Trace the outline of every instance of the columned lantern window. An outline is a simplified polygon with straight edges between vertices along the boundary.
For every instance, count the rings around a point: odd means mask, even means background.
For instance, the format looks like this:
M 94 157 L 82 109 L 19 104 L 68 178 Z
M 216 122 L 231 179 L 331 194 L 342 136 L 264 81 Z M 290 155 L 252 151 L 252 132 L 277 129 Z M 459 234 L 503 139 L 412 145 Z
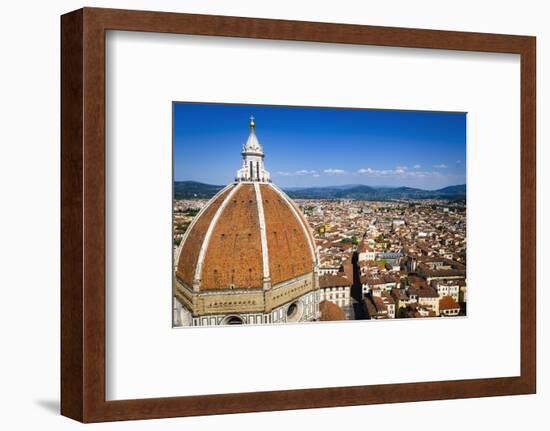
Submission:
M 243 164 L 241 169 L 237 172 L 236 181 L 247 181 L 270 182 L 270 175 L 264 166 L 264 153 L 255 132 L 255 124 L 254 117 L 250 117 L 250 132 L 246 143 L 242 149 Z

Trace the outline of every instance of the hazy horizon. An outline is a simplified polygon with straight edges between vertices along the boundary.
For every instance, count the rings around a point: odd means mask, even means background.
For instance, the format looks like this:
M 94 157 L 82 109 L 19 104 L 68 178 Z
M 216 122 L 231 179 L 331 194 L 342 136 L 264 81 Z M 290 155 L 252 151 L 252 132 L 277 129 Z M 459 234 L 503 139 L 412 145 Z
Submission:
M 431 188 L 412 187 L 405 185 L 398 185 L 394 186 L 385 184 L 369 184 L 355 183 L 353 184 L 332 185 L 322 186 L 295 186 L 291 185 L 282 187 L 284 189 L 295 189 L 318 188 L 342 188 L 360 186 L 365 186 L 375 188 L 393 188 L 391 189 L 407 187 L 410 188 L 415 188 L 424 190 L 429 191 L 438 190 L 443 188 L 450 187 L 466 186 L 466 183 L 451 184 L 447 186 L 435 188 Z M 220 184 L 212 183 L 206 183 L 192 179 L 174 179 L 174 182 L 192 182 L 201 183 L 206 185 L 223 187 L 229 183 Z

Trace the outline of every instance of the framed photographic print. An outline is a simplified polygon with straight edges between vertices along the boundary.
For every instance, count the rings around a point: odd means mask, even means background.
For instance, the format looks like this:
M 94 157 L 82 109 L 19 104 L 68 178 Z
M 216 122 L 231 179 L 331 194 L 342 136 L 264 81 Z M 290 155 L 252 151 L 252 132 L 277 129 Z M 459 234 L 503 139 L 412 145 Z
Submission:
M 536 383 L 535 244 L 535 37 L 106 9 L 86 8 L 62 16 L 62 125 L 61 414 L 85 422 L 138 419 L 535 393 Z

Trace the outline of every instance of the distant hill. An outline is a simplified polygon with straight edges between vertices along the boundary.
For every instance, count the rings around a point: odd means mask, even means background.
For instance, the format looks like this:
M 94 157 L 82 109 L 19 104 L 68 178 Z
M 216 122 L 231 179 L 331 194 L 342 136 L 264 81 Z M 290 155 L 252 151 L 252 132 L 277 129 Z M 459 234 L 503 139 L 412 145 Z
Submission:
M 465 199 L 466 195 L 466 185 L 451 186 L 436 190 L 425 190 L 416 188 L 404 187 L 375 187 L 363 185 L 357 185 L 345 188 L 337 187 L 324 187 L 289 190 L 288 193 L 292 198 L 317 199 L 347 199 L 370 200 L 407 199 L 431 199 L 438 198 L 456 200 Z
M 224 187 L 223 186 L 213 185 L 192 181 L 175 181 L 173 190 L 175 199 L 209 198 L 213 196 L 220 190 Z
M 437 190 L 439 192 L 443 194 L 466 194 L 466 185 L 456 185 L 454 186 L 450 186 Z
M 453 200 L 461 200 L 466 198 L 466 185 L 451 186 L 436 190 L 425 190 L 416 188 L 404 187 L 375 187 L 363 185 L 357 185 L 355 186 L 343 188 L 339 187 L 329 187 L 307 188 L 290 191 L 287 192 L 292 198 L 317 199 L 346 199 L 369 200 L 420 199 L 433 199 L 437 198 Z
M 466 185 L 460 185 L 450 186 L 436 190 L 425 190 L 416 188 L 404 187 L 375 187 L 363 185 L 347 185 L 345 186 L 311 187 L 307 188 L 289 188 L 285 189 L 289 196 L 293 198 L 310 199 L 341 199 L 374 200 L 417 199 L 435 199 L 464 200 L 466 197 Z M 209 198 L 223 188 L 223 186 L 213 185 L 190 181 L 174 182 L 174 197 L 178 199 L 201 198 Z

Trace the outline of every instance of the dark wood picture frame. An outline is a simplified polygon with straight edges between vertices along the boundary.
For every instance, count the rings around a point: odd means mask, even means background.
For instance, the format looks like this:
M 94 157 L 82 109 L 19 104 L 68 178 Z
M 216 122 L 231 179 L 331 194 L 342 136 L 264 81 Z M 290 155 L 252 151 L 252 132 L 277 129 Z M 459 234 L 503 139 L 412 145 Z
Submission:
M 535 73 L 536 41 L 535 37 L 293 21 L 89 8 L 85 8 L 61 16 L 61 353 L 61 414 L 83 422 L 91 422 L 311 408 L 536 393 L 536 157 L 536 104 Z M 107 30 L 118 30 L 317 42 L 520 54 L 521 60 L 521 376 L 512 377 L 294 390 L 110 401 L 106 401 L 105 364 L 105 35 Z

